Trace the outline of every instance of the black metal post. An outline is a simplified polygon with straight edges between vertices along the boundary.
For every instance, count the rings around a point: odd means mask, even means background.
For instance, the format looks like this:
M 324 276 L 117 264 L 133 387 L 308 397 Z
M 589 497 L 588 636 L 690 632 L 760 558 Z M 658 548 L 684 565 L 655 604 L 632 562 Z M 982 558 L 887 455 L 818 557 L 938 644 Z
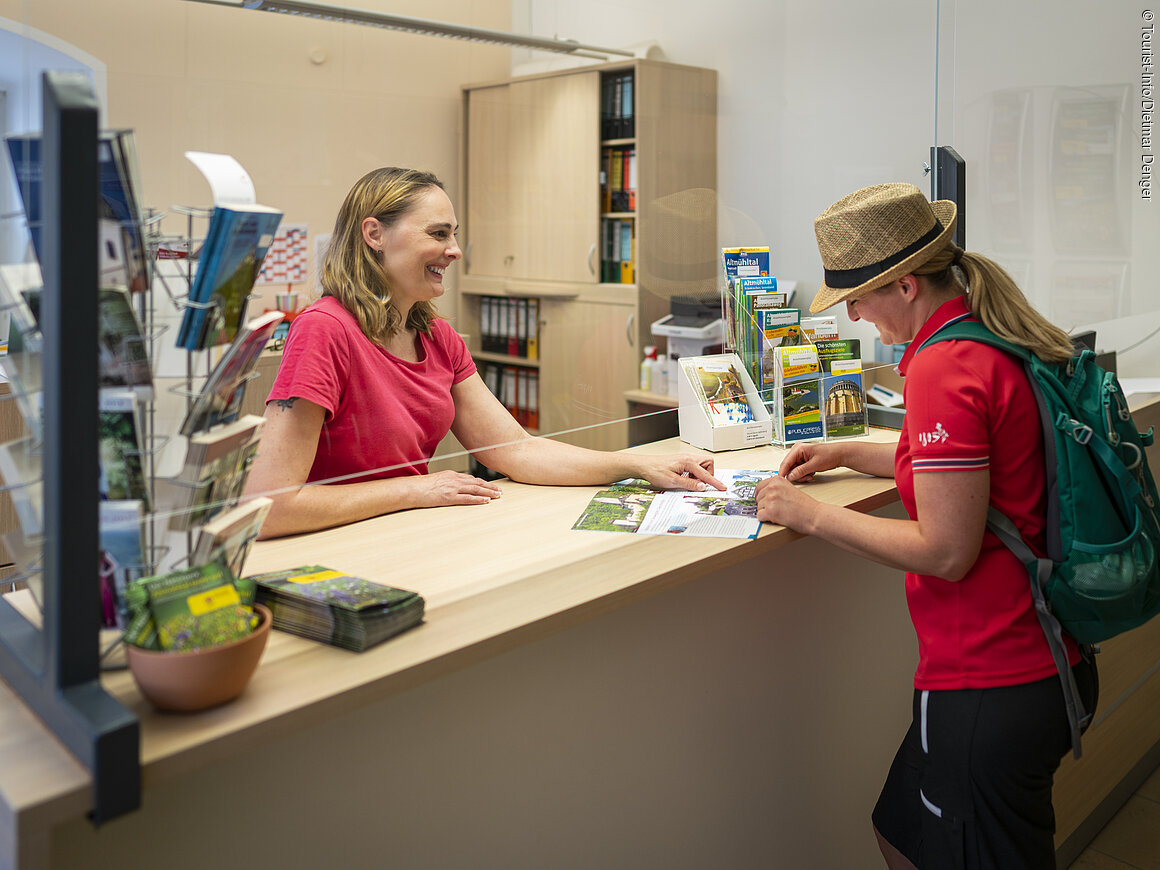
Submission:
M 931 146 L 931 200 L 951 200 L 956 203 L 958 212 L 956 229 L 952 239 L 956 245 L 965 249 L 966 203 L 966 171 L 964 159 L 951 146 Z

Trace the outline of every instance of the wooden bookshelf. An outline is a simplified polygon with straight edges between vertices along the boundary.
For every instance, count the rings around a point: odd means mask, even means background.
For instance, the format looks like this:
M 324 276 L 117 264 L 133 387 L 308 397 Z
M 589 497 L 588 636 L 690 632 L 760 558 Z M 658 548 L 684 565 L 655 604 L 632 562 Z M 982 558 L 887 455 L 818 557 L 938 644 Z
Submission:
M 487 297 L 521 296 L 539 299 L 540 433 L 588 447 L 617 450 L 630 444 L 626 391 L 636 387 L 643 346 L 656 343 L 650 324 L 670 311 L 670 296 L 694 294 L 716 286 L 716 71 L 649 60 L 633 60 L 470 85 L 463 87 L 463 164 L 466 187 L 460 218 L 465 255 L 457 328 L 473 337 L 468 344 L 478 361 L 494 360 L 479 344 L 481 300 Z M 630 282 L 612 281 L 602 262 L 607 257 L 606 230 L 610 220 L 631 226 Z M 609 151 L 634 152 L 635 201 L 610 202 Z M 628 79 L 632 81 L 632 122 L 615 130 L 606 123 L 612 83 Z

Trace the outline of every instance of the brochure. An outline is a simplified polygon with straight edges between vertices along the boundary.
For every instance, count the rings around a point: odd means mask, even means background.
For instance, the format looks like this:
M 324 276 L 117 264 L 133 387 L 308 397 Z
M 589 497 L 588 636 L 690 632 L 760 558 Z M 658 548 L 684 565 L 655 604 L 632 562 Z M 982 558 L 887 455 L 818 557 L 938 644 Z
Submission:
M 755 487 L 758 481 L 777 473 L 769 470 L 747 470 L 717 469 L 713 474 L 727 486 L 725 491 L 710 490 L 699 492 L 680 490 L 657 491 L 647 481 L 631 479 L 619 482 L 596 494 L 573 526 L 574 530 L 625 532 L 639 534 L 754 539 L 762 526 L 756 515 Z

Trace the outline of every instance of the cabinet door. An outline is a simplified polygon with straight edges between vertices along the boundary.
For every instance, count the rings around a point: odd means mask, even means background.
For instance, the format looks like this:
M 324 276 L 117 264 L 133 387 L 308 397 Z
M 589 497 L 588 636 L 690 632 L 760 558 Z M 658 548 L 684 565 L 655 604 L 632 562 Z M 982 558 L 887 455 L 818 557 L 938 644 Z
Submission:
M 467 204 L 467 244 L 465 270 L 468 275 L 507 276 L 517 256 L 513 245 L 523 240 L 512 229 L 511 123 L 508 85 L 474 89 L 468 93 Z
M 636 386 L 634 375 L 638 372 L 635 340 L 637 309 L 635 299 L 629 298 L 622 302 L 595 302 L 583 300 L 542 300 L 540 340 L 541 356 L 540 411 L 540 433 L 552 435 L 581 427 L 593 427 L 561 436 L 558 440 L 596 449 L 614 450 L 628 447 L 627 405 L 623 392 Z
M 468 96 L 468 235 L 471 248 L 467 274 L 520 279 L 596 283 L 599 270 L 599 73 L 585 72 L 472 90 Z

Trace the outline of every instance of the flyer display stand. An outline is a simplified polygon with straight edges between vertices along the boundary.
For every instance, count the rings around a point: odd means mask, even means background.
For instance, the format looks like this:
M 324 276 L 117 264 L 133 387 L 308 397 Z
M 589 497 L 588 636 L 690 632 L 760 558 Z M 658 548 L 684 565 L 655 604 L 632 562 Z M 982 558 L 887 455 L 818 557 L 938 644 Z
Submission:
M 772 421 L 753 382 L 736 354 L 727 353 L 706 356 L 684 357 L 679 360 L 678 406 L 679 437 L 694 446 L 713 451 L 733 450 L 768 444 L 772 441 Z

